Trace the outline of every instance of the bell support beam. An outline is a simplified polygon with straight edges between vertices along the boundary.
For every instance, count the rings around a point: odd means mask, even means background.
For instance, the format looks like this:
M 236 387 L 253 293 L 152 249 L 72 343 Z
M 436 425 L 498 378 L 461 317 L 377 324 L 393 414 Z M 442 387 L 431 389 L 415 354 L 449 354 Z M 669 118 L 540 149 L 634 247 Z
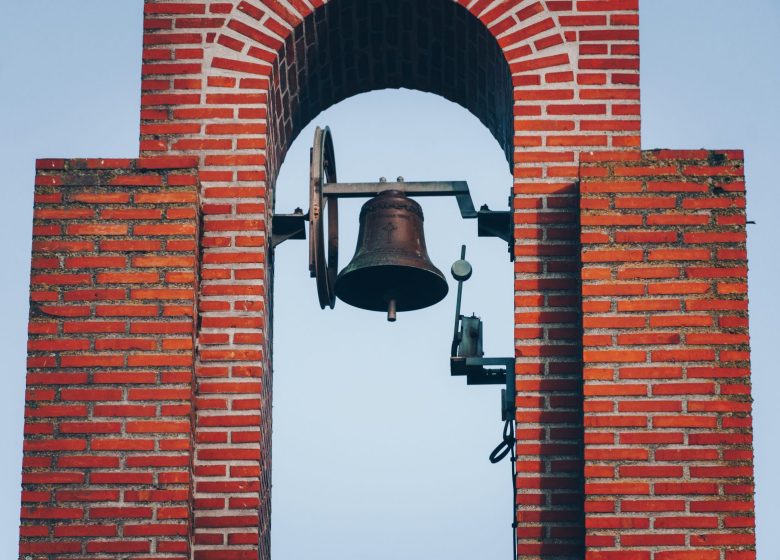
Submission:
M 360 198 L 374 196 L 385 190 L 398 190 L 409 196 L 429 196 L 434 197 L 455 196 L 461 216 L 465 219 L 478 219 L 478 236 L 483 237 L 498 237 L 511 244 L 513 240 L 509 211 L 493 211 L 484 206 L 479 210 L 475 210 L 467 181 L 425 181 L 407 182 L 401 181 L 385 182 L 325 183 L 322 190 L 323 197 L 333 198 Z M 297 214 L 274 216 L 274 230 L 280 229 L 279 235 L 274 234 L 273 247 L 288 239 L 305 239 L 305 235 L 300 235 L 300 223 L 309 217 Z M 295 235 L 287 235 L 290 229 L 296 229 Z
M 462 219 L 478 219 L 478 237 L 497 237 L 508 242 L 510 254 L 514 239 L 513 235 L 510 211 L 492 211 L 485 204 L 479 210 L 475 210 L 467 181 L 420 181 L 412 182 L 398 181 L 392 182 L 383 181 L 377 182 L 342 183 L 327 183 L 323 185 L 323 196 L 337 198 L 358 198 L 375 195 L 385 190 L 399 190 L 409 196 L 455 196 Z
M 458 204 L 461 215 L 464 219 L 476 218 L 478 214 L 472 201 L 467 181 L 428 181 L 412 182 L 398 181 L 394 182 L 382 181 L 380 182 L 350 183 L 326 183 L 323 187 L 323 195 L 328 197 L 345 198 L 356 198 L 375 195 L 386 190 L 398 190 L 409 196 L 455 196 Z

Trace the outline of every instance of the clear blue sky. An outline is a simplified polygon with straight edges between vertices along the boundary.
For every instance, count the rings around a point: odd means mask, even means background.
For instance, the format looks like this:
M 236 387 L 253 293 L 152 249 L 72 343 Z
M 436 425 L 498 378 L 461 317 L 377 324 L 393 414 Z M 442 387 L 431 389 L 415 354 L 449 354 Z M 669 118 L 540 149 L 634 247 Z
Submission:
M 291 560 L 313 555 L 320 558 L 440 559 L 509 558 L 510 484 L 507 464 L 489 465 L 487 455 L 500 437 L 498 388 L 466 388 L 460 379 L 449 379 L 446 361 L 454 302 L 452 296 L 432 309 L 400 316 L 397 324 L 341 304 L 333 311 L 320 311 L 306 268 L 306 243 L 288 242 L 278 250 L 275 310 L 274 559 Z M 0 403 L 0 504 L 0 550 L 16 550 L 34 161 L 38 157 L 133 157 L 137 151 L 142 1 L 32 0 L 2 3 L 6 27 L 0 39 L 0 149 L 4 188 L 0 189 L 2 261 L 0 269 L 0 344 L 5 365 Z M 776 165 L 780 148 L 779 69 L 780 4 L 776 0 L 643 0 L 641 7 L 643 148 L 743 148 L 746 152 L 749 218 L 758 222 L 749 229 L 750 299 L 759 549 L 760 560 L 780 560 L 780 452 L 777 440 L 779 377 L 771 364 L 780 310 L 776 216 L 780 201 Z M 468 179 L 476 202 L 500 208 L 512 183 L 498 145 L 472 115 L 443 99 L 417 92 L 383 91 L 352 98 L 322 113 L 312 124 L 329 124 L 334 132 L 341 180 L 374 180 L 381 175 L 411 179 Z M 431 259 L 445 272 L 464 241 L 476 273 L 466 286 L 464 311 L 480 313 L 486 321 L 486 350 L 491 356 L 512 354 L 511 267 L 500 241 L 476 238 L 474 224 L 460 221 L 453 201 L 423 201 Z M 293 146 L 279 178 L 278 211 L 306 206 L 307 154 L 313 132 L 309 126 Z M 355 233 L 343 211 L 342 267 L 351 254 Z

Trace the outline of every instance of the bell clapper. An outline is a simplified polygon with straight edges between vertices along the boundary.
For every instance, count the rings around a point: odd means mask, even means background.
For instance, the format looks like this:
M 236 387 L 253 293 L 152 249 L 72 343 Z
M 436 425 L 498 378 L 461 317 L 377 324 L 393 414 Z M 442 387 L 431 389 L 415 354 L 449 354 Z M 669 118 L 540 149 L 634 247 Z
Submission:
M 396 322 L 396 300 L 394 297 L 390 299 L 389 298 L 388 303 L 387 318 L 388 322 Z
M 384 299 L 387 303 L 387 322 L 396 322 L 397 305 L 398 293 L 394 290 L 389 290 L 384 294 Z

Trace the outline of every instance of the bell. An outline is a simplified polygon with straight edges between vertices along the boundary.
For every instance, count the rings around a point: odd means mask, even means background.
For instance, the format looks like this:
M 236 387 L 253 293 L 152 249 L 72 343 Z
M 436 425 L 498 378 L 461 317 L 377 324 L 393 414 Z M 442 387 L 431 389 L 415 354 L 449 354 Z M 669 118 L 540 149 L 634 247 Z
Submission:
M 335 286 L 335 295 L 346 303 L 359 308 L 375 311 L 387 311 L 388 321 L 395 321 L 397 311 L 408 311 L 428 307 L 442 300 L 448 292 L 447 282 L 442 272 L 431 263 L 427 253 L 423 231 L 423 214 L 420 205 L 399 190 L 387 190 L 381 192 L 363 205 L 360 215 L 360 225 L 356 251 L 352 261 L 339 273 Z

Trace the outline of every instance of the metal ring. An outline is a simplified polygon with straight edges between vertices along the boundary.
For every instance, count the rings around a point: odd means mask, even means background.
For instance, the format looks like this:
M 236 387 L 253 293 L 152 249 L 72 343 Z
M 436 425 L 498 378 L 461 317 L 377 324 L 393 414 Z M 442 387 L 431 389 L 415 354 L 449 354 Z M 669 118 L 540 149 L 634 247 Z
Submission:
M 311 277 L 316 279 L 320 308 L 328 307 L 333 308 L 335 304 L 335 282 L 338 271 L 338 207 L 336 198 L 331 199 L 323 195 L 323 184 L 337 182 L 335 157 L 332 138 L 329 128 L 327 126 L 323 129 L 316 127 L 313 145 L 310 154 L 310 209 L 309 214 L 310 232 L 309 268 Z M 324 215 L 327 211 L 327 251 L 326 253 Z

